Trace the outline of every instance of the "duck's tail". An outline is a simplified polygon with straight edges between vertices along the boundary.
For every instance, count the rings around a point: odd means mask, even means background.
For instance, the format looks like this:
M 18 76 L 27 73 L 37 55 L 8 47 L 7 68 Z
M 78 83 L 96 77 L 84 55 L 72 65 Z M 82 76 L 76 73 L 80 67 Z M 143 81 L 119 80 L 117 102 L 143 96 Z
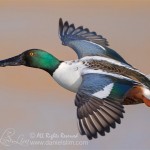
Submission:
M 127 99 L 125 99 L 123 104 L 125 105 L 129 105 L 136 104 L 145 103 L 149 108 L 150 106 L 150 88 L 149 90 L 146 86 L 138 85 L 136 86 L 130 90 L 126 98 Z
M 150 87 L 146 88 L 148 87 L 142 87 L 142 91 L 143 101 L 146 105 L 150 107 Z M 150 83 L 150 74 L 146 76 L 149 80 Z
M 150 85 L 149 87 L 150 83 L 149 85 L 150 81 L 150 75 L 146 75 L 148 76 L 145 76 L 145 78 L 141 78 L 139 79 L 143 79 L 144 83 L 143 81 L 144 85 L 138 85 L 133 88 L 128 94 L 124 102 L 124 105 L 128 105 L 135 104 L 143 103 L 144 102 L 149 108 L 150 106 Z

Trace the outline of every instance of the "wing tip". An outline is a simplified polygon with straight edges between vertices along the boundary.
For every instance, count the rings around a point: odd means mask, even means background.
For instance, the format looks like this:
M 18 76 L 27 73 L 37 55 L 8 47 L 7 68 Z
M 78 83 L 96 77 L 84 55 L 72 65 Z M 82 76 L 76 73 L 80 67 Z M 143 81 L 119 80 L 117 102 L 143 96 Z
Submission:
M 61 17 L 59 19 L 59 23 L 62 23 L 63 21 Z
M 63 41 L 64 40 L 63 37 L 66 36 L 66 39 L 68 35 L 71 35 L 67 38 L 71 38 L 71 36 L 74 37 L 73 39 L 75 38 L 83 40 L 81 39 L 84 39 L 90 41 L 96 44 L 100 44 L 100 45 L 105 47 L 109 46 L 109 44 L 107 40 L 107 39 L 100 35 L 96 35 L 98 34 L 96 32 L 92 32 L 87 28 L 83 28 L 83 26 L 81 26 L 77 27 L 76 29 L 74 24 L 69 24 L 68 21 L 63 22 L 63 19 L 61 18 L 59 18 L 59 33 L 60 39 Z M 63 31 L 66 26 L 68 29 L 67 28 L 66 33 L 63 34 Z M 67 34 L 69 28 L 71 28 L 72 28 L 72 31 Z
M 63 28 L 63 21 L 61 17 L 59 20 L 59 35 L 61 39 Z
M 87 101 L 85 101 L 85 95 L 82 95 L 78 93 L 76 97 L 75 103 L 78 108 L 77 109 L 77 116 L 79 123 L 79 130 L 81 135 L 86 135 L 89 140 L 91 140 L 98 137 L 98 132 L 100 136 L 105 136 L 105 133 L 109 133 L 112 127 L 115 130 L 117 122 L 119 125 L 121 122 L 121 118 L 123 118 L 124 108 L 121 104 L 121 103 L 105 100 L 101 100 L 101 99 L 98 100 L 93 97 L 95 99 L 91 99 Z M 84 94 L 83 92 L 82 94 Z M 82 99 L 84 100 L 81 100 Z

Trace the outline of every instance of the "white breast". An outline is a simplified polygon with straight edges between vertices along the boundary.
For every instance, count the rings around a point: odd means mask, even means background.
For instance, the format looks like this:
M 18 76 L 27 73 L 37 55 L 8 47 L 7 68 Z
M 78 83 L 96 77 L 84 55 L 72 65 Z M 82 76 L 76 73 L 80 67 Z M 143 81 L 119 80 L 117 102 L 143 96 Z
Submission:
M 72 63 L 71 61 L 67 61 L 60 64 L 60 65 L 53 74 L 53 77 L 56 82 L 63 87 L 73 92 L 77 92 L 80 85 L 81 85 L 82 80 L 81 73 L 80 75 L 81 70 L 83 67 L 83 66 L 80 62 L 76 62 Z

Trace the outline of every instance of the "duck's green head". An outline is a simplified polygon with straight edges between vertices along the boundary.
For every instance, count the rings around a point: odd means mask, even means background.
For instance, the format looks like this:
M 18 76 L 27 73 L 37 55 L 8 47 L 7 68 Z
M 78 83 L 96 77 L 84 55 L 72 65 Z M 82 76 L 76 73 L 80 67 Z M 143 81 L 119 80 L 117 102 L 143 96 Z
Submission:
M 22 65 L 30 67 L 39 68 L 49 72 L 52 76 L 52 74 L 58 67 L 61 62 L 55 57 L 49 53 L 45 51 L 38 49 L 32 49 L 28 50 L 24 52 L 23 53 L 13 57 L 0 61 L 0 65 L 1 67 L 10 66 L 17 66 Z

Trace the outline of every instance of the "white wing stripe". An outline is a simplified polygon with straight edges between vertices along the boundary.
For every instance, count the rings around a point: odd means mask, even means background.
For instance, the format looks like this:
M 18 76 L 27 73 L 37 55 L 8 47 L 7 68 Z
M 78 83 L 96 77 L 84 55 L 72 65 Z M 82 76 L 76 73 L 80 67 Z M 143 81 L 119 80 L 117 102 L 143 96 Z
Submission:
M 93 94 L 92 95 L 97 97 L 101 99 L 108 97 L 114 85 L 114 83 L 112 83 L 108 85 L 104 87 L 105 88 Z

